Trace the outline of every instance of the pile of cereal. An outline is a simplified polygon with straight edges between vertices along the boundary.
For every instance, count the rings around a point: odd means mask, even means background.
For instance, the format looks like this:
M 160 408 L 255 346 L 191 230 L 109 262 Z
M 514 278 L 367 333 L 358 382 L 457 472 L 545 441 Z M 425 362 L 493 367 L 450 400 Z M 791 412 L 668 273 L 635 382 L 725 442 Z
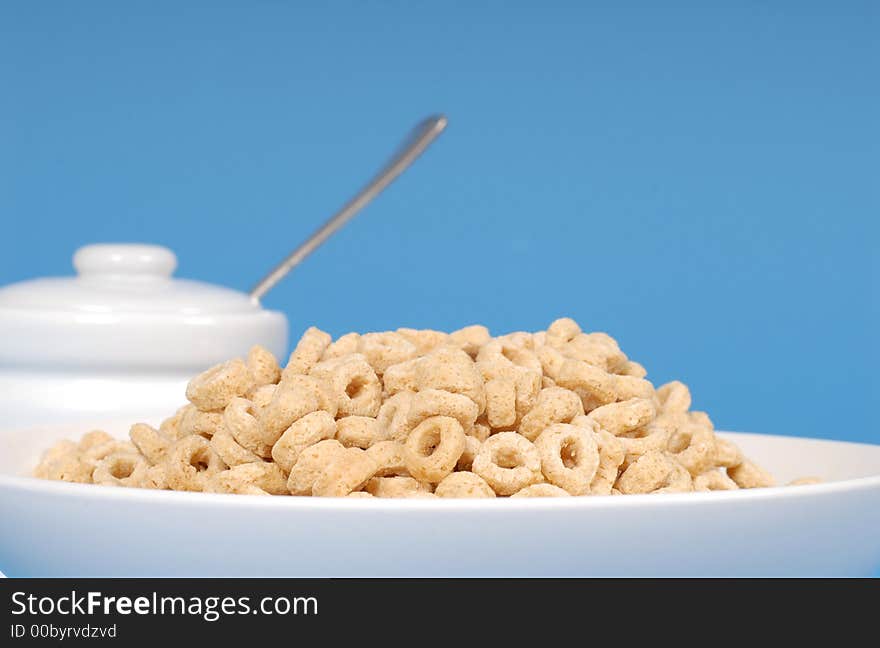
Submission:
M 626 357 L 614 339 L 603 333 L 583 333 L 575 321 L 564 317 L 538 333 L 519 332 L 492 338 L 484 326 L 470 326 L 450 334 L 429 330 L 400 329 L 394 332 L 345 335 L 336 340 L 314 327 L 304 333 L 283 371 L 272 354 L 260 347 L 253 348 L 245 361 L 237 359 L 215 366 L 192 380 L 185 391 L 189 403 L 155 429 L 141 422 L 131 426 L 130 441 L 118 441 L 100 430 L 86 434 L 79 443 L 64 440 L 46 453 L 34 474 L 41 478 L 107 485 L 221 493 L 347 497 L 529 497 L 669 493 L 773 486 L 773 478 L 743 455 L 732 443 L 716 436 L 707 414 L 690 410 L 691 396 L 686 385 L 674 381 L 655 389 L 642 366 Z

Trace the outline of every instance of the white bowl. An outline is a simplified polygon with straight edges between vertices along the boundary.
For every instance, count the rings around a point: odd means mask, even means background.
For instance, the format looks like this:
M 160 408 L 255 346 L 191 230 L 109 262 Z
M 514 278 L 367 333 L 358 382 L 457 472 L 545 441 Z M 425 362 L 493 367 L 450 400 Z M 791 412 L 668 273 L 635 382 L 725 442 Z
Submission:
M 267 497 L 147 491 L 50 482 L 23 477 L 48 443 L 85 431 L 67 427 L 4 433 L 7 451 L 0 456 L 0 570 L 11 576 L 596 576 L 871 575 L 880 565 L 880 446 L 750 434 L 724 434 L 783 481 L 804 475 L 817 475 L 828 481 L 818 485 L 723 492 L 612 497 L 482 500 L 376 500 Z M 118 433 L 126 429 L 112 424 L 103 428 Z

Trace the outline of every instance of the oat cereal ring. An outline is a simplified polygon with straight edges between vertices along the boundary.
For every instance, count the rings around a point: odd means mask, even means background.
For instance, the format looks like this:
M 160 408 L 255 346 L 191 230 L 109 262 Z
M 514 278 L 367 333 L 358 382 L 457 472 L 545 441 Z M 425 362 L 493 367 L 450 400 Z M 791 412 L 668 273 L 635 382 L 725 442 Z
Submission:
M 518 432 L 532 442 L 544 429 L 556 423 L 568 423 L 577 416 L 584 414 L 583 404 L 578 394 L 560 387 L 551 387 L 543 390 L 539 393 L 536 404 L 532 410 L 522 418 Z
M 198 409 L 192 405 L 184 406 L 178 425 L 178 438 L 193 435 L 197 435 L 202 436 L 208 439 L 216 432 L 222 421 L 222 412 L 205 412 Z
M 573 495 L 583 495 L 588 493 L 592 482 L 596 474 L 600 459 L 597 443 L 592 432 L 584 428 L 568 424 L 555 424 L 546 428 L 537 438 L 534 443 L 540 455 L 542 471 L 547 481 L 562 488 Z
M 647 375 L 647 371 L 640 363 L 632 361 L 627 361 L 615 372 L 622 375 L 632 376 L 638 378 L 645 378 Z
M 179 408 L 174 415 L 163 420 L 159 428 L 159 432 L 164 436 L 173 441 L 185 435 L 184 431 L 181 428 L 181 423 L 184 416 L 190 409 L 195 408 L 190 403 Z
M 571 389 L 579 394 L 583 401 L 585 411 L 589 412 L 602 405 L 634 398 L 651 399 L 654 395 L 653 385 L 647 380 L 630 376 L 613 374 L 582 361 L 568 359 L 563 365 L 556 381 L 559 385 Z
M 594 432 L 594 437 L 597 443 L 599 455 L 599 464 L 595 476 L 591 482 L 589 492 L 594 495 L 610 495 L 614 484 L 618 478 L 619 468 L 623 464 L 626 454 L 623 444 L 618 438 L 606 431 L 601 429 Z
M 419 364 L 423 362 L 423 358 L 414 358 L 414 359 L 402 362 L 387 368 L 382 377 L 384 392 L 388 395 L 395 395 L 401 392 L 414 392 L 419 388 L 416 379 L 416 369 Z
M 536 355 L 541 363 L 543 374 L 549 379 L 555 380 L 558 376 L 567 358 L 557 348 L 548 345 L 536 349 Z
M 138 450 L 131 442 L 111 439 L 98 445 L 93 445 L 85 450 L 79 451 L 79 457 L 83 464 L 93 470 L 100 461 L 113 454 L 138 454 Z
M 532 350 L 523 346 L 504 342 L 501 338 L 496 338 L 483 346 L 479 351 L 476 357 L 477 363 L 499 363 L 511 365 L 538 373 L 542 373 L 542 364 L 537 354 Z
M 257 387 L 249 393 L 248 399 L 252 402 L 258 418 L 262 418 L 264 412 L 270 403 L 277 389 L 277 385 L 273 384 L 268 384 Z
M 376 418 L 377 424 L 381 427 L 383 439 L 403 442 L 411 429 L 408 424 L 410 407 L 414 396 L 414 392 L 401 391 L 386 399 L 380 408 Z
M 598 407 L 590 412 L 587 417 L 595 421 L 601 429 L 605 430 L 616 436 L 643 427 L 653 421 L 656 415 L 656 410 L 653 402 L 648 399 L 635 398 Z
M 416 357 L 416 347 L 399 333 L 391 332 L 384 333 L 368 333 L 360 336 L 358 341 L 357 352 L 363 355 L 377 374 L 381 375 L 391 366 L 412 359 Z
M 336 439 L 346 447 L 358 447 L 362 449 L 366 449 L 379 442 L 384 440 L 384 430 L 376 418 L 358 416 L 347 416 L 336 421 Z
M 690 424 L 680 428 L 671 435 L 667 443 L 667 449 L 676 460 L 694 476 L 701 474 L 714 467 L 716 454 L 715 445 L 715 438 L 713 432 L 705 427 Z
M 453 471 L 465 448 L 465 435 L 461 424 L 454 418 L 443 416 L 434 416 L 423 421 L 409 434 L 404 445 L 404 457 L 407 469 L 411 475 L 420 481 L 437 483 Z
M 693 486 L 695 491 L 735 490 L 739 488 L 737 484 L 723 472 L 716 470 L 711 470 L 694 477 Z
M 267 441 L 279 438 L 284 431 L 295 421 L 312 412 L 318 410 L 320 404 L 317 391 L 298 381 L 282 381 L 275 389 L 269 403 L 260 409 L 259 420 Z
M 281 369 L 277 360 L 271 352 L 262 346 L 256 345 L 249 350 L 246 360 L 246 365 L 254 380 L 254 388 L 278 383 L 281 377 Z
M 460 329 L 450 334 L 448 339 L 449 343 L 459 347 L 471 356 L 472 358 L 476 356 L 482 346 L 489 342 L 491 338 L 489 331 L 485 326 L 479 325 L 472 325 Z
M 415 380 L 418 391 L 429 389 L 436 389 L 465 395 L 478 405 L 478 415 L 484 413 L 486 403 L 483 379 L 474 362 L 466 352 L 454 347 L 441 347 L 419 361 L 415 366 Z
M 399 328 L 396 332 L 402 336 L 415 346 L 418 355 L 425 355 L 442 346 L 449 342 L 449 335 L 446 333 L 428 329 L 419 330 L 408 328 Z
M 432 492 L 430 484 L 422 483 L 411 477 L 405 476 L 391 476 L 387 477 L 372 477 L 365 485 L 364 490 L 374 496 L 381 498 L 403 498 L 408 497 L 417 492 Z
M 231 494 L 240 495 L 248 495 L 269 496 L 269 493 L 260 488 L 254 484 L 241 478 L 230 469 L 221 471 L 207 479 L 202 492 L 211 493 Z
M 715 435 L 714 443 L 715 449 L 714 460 L 714 464 L 719 467 L 732 468 L 743 462 L 743 455 L 737 446 L 733 443 Z
M 262 458 L 250 450 L 240 445 L 228 431 L 222 425 L 213 436 L 210 441 L 211 447 L 226 465 L 232 467 L 247 463 L 261 462 Z
M 164 467 L 161 463 L 147 468 L 142 485 L 143 488 L 158 490 L 165 490 L 168 488 L 167 484 L 167 480 Z
M 337 459 L 347 449 L 335 440 L 329 439 L 320 442 L 303 450 L 300 454 L 295 464 L 291 469 L 287 484 L 287 488 L 292 495 L 311 495 L 314 483 L 325 467 Z
M 274 433 L 267 433 L 260 422 L 256 417 L 256 412 L 252 402 L 243 398 L 234 398 L 225 409 L 223 415 L 223 426 L 241 446 L 264 458 L 271 456 L 272 447 L 275 437 Z
M 345 496 L 348 498 L 373 498 L 374 496 L 368 492 L 362 491 L 355 491 Z
M 553 346 L 559 346 L 570 341 L 576 336 L 582 332 L 581 328 L 574 319 L 565 317 L 556 320 L 550 324 L 546 332 L 546 344 Z
M 749 460 L 744 460 L 739 465 L 727 469 L 727 474 L 739 487 L 744 489 L 770 487 L 775 486 L 775 481 L 771 475 L 756 464 Z
M 271 457 L 285 472 L 289 472 L 303 450 L 323 440 L 332 439 L 336 434 L 336 424 L 333 418 L 326 412 L 319 410 L 306 415 L 294 422 L 281 436 L 271 449 Z
M 669 429 L 652 423 L 645 427 L 617 437 L 623 445 L 626 456 L 622 467 L 626 467 L 638 457 L 650 452 L 661 452 L 666 450 L 670 434 Z
M 438 497 L 445 498 L 495 498 L 496 494 L 484 479 L 474 473 L 465 471 L 454 472 L 445 477 L 437 486 L 434 492 Z
M 358 346 L 360 334 L 353 332 L 342 336 L 328 346 L 325 350 L 320 359 L 322 361 L 336 358 L 358 352 Z
M 671 381 L 661 386 L 656 389 L 656 395 L 660 403 L 662 412 L 669 413 L 684 414 L 690 409 L 692 402 L 690 391 L 686 385 L 679 381 Z
M 215 480 L 222 475 L 227 483 L 249 484 L 268 494 L 275 495 L 288 495 L 287 478 L 284 472 L 275 464 L 266 462 L 244 463 L 214 475 L 211 479 Z
M 303 334 L 289 358 L 288 363 L 282 372 L 282 381 L 293 375 L 307 375 L 315 365 L 319 363 L 325 351 L 331 343 L 332 339 L 329 334 L 315 327 L 310 327 Z
M 331 384 L 325 380 L 306 375 L 293 375 L 284 382 L 285 386 L 292 389 L 303 389 L 314 395 L 318 402 L 318 409 L 328 412 L 331 416 L 336 417 L 338 413 L 338 400 L 337 395 Z
M 395 441 L 380 441 L 366 450 L 367 454 L 374 460 L 377 466 L 375 476 L 379 477 L 398 476 L 410 476 L 406 467 L 405 454 L 405 450 L 403 444 Z
M 163 461 L 172 442 L 172 441 L 149 425 L 144 423 L 135 423 L 130 429 L 129 436 L 132 442 L 140 453 L 145 457 L 150 464 L 157 464 Z
M 374 370 L 360 353 L 321 362 L 315 365 L 309 374 L 313 377 L 327 382 L 335 393 L 339 416 L 355 415 L 376 417 L 381 403 L 382 385 Z
M 689 471 L 682 465 L 673 460 L 670 461 L 671 467 L 670 472 L 666 480 L 666 485 L 652 492 L 652 494 L 672 493 L 693 492 L 693 480 Z
M 471 435 L 465 435 L 465 448 L 456 465 L 456 470 L 463 471 L 471 471 L 474 457 L 479 453 L 482 443 L 479 439 Z
M 94 430 L 85 434 L 80 440 L 77 445 L 77 449 L 82 452 L 87 451 L 92 448 L 106 444 L 106 443 L 115 441 L 115 439 L 105 432 L 101 430 Z
M 621 474 L 614 486 L 623 494 L 639 494 L 650 493 L 666 486 L 673 469 L 672 463 L 661 451 L 650 451 L 640 456 Z
M 528 439 L 514 432 L 502 432 L 489 437 L 483 444 L 473 461 L 472 471 L 484 479 L 498 495 L 510 495 L 530 485 L 543 481 L 540 455 L 537 449 Z
M 546 483 L 540 483 L 528 486 L 512 494 L 510 497 L 528 498 L 539 497 L 570 497 L 571 494 L 555 485 Z
M 77 457 L 78 462 L 78 451 L 77 444 L 70 440 L 65 439 L 58 442 L 45 451 L 43 453 L 38 464 L 31 473 L 33 477 L 45 479 L 49 479 L 48 474 L 51 463 L 63 457 L 68 456 Z
M 202 491 L 208 478 L 226 468 L 225 464 L 206 439 L 197 435 L 190 435 L 175 442 L 170 448 L 163 464 L 165 471 L 168 486 L 173 490 L 196 491 Z
M 235 359 L 214 366 L 191 380 L 187 386 L 186 391 L 186 398 L 201 411 L 213 411 L 220 410 L 226 407 L 233 397 L 245 395 L 254 386 L 253 377 L 244 362 L 240 359 Z
M 466 432 L 466 435 L 471 436 L 477 439 L 482 443 L 492 434 L 491 428 L 487 425 L 485 420 L 478 420 L 471 429 Z
M 109 455 L 96 464 L 92 477 L 93 482 L 101 485 L 127 487 L 139 487 L 144 483 L 149 465 L 146 459 L 139 454 L 132 452 L 116 453 Z
M 456 419 L 466 433 L 472 428 L 476 420 L 478 412 L 477 405 L 465 395 L 437 389 L 425 389 L 413 395 L 408 410 L 406 422 L 408 432 L 413 429 L 426 419 L 436 416 L 444 416 Z
M 45 463 L 45 479 L 79 483 L 92 483 L 93 466 L 84 462 L 78 452 L 74 451 L 59 454 Z
M 516 383 L 512 380 L 505 378 L 496 378 L 486 382 L 485 388 L 486 392 L 486 416 L 491 427 L 496 429 L 509 427 L 514 425 L 517 419 L 516 404 Z
M 346 448 L 337 458 L 324 468 L 313 484 L 312 495 L 320 497 L 342 497 L 361 489 L 372 477 L 376 472 L 377 464 L 365 451 L 358 448 Z

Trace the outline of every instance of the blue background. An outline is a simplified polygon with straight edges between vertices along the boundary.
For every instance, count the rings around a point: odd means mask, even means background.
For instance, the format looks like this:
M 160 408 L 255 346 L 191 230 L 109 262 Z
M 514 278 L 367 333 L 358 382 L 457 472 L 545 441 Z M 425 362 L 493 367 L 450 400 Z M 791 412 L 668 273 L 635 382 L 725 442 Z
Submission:
M 264 301 L 290 315 L 294 335 L 314 323 L 336 334 L 409 325 L 448 329 L 481 321 L 497 332 L 542 328 L 559 315 L 572 315 L 588 329 L 609 331 L 656 382 L 677 377 L 691 384 L 696 406 L 708 410 L 720 428 L 877 441 L 877 255 L 880 27 L 876 2 L 807 3 L 345 2 L 78 3 L 4 2 L 0 7 L 0 209 L 6 234 L 0 241 L 0 284 L 40 275 L 69 273 L 74 248 L 93 241 L 150 241 L 172 246 L 181 260 L 178 274 L 246 289 L 360 186 L 418 118 L 438 110 L 449 114 L 450 129 L 411 171 Z

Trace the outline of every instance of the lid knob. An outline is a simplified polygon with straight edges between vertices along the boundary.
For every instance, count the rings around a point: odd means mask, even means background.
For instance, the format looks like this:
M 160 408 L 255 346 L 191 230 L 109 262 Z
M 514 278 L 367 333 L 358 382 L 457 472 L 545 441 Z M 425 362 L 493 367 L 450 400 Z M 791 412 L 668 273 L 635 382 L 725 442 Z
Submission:
M 162 246 L 139 244 L 93 244 L 79 248 L 74 255 L 72 263 L 80 276 L 126 276 L 166 278 L 171 276 L 177 265 L 176 256 L 171 250 Z

